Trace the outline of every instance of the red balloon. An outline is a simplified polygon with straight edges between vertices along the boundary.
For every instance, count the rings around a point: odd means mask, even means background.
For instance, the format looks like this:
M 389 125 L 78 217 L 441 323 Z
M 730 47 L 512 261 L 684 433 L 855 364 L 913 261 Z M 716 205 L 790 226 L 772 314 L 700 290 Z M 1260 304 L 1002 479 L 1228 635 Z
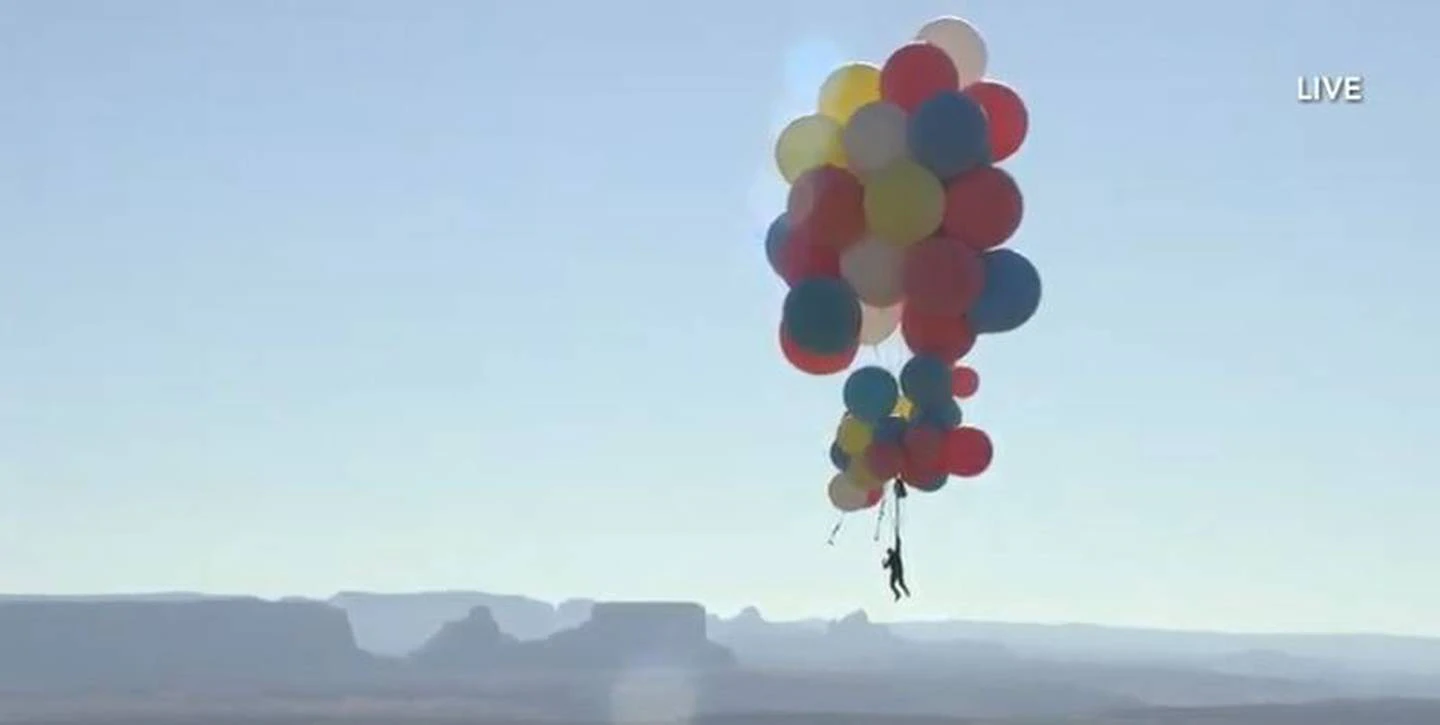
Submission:
M 946 187 L 946 202 L 942 226 L 946 234 L 977 250 L 984 251 L 1001 245 L 1013 235 L 1021 222 L 1023 214 L 1023 197 L 1014 179 L 1004 170 L 994 167 L 981 167 L 953 179 Z
M 920 462 L 907 457 L 902 467 L 900 474 L 901 481 L 915 488 L 927 491 L 932 490 L 930 483 L 945 475 L 944 465 L 938 463 Z
M 884 496 L 885 491 L 884 487 L 866 491 L 866 501 L 865 508 L 872 508 L 878 504 Z
M 952 393 L 956 398 L 965 399 L 969 398 L 976 394 L 980 383 L 978 372 L 967 366 L 962 365 L 953 369 L 951 385 Z
M 959 84 L 958 73 L 953 62 L 946 53 L 937 46 L 926 42 L 913 42 L 900 48 L 889 57 L 881 69 L 880 86 L 881 98 L 911 112 L 939 92 L 956 90 Z
M 992 443 L 988 435 L 978 428 L 963 426 L 947 433 L 945 444 L 945 467 L 949 472 L 961 477 L 975 477 L 986 471 L 991 464 L 994 452 Z
M 819 376 L 830 375 L 844 370 L 849 367 L 857 355 L 858 345 L 844 353 L 837 355 L 817 355 L 802 349 L 791 340 L 784 330 L 782 324 L 780 334 L 780 345 L 784 356 L 793 366 L 803 372 Z
M 990 80 L 982 80 L 966 88 L 964 92 L 977 102 L 986 111 L 992 162 L 998 163 L 1013 155 L 1022 145 L 1028 133 L 1028 111 L 1023 101 L 1015 90 L 1006 84 Z
M 802 230 L 792 229 L 781 247 L 777 262 L 781 277 L 792 286 L 805 279 L 816 277 L 841 277 L 840 254 L 835 248 L 817 243 L 814 236 Z
M 968 311 L 980 294 L 984 284 L 984 265 L 978 252 L 965 244 L 946 237 L 933 237 L 912 245 L 907 252 L 903 270 L 902 284 L 907 307 L 912 306 L 919 312 L 933 315 L 958 316 Z
M 928 355 L 952 363 L 962 358 L 974 347 L 977 337 L 965 315 L 934 315 L 926 313 L 910 305 L 906 305 L 902 310 L 901 327 L 902 336 L 910 350 L 917 355 Z
M 919 475 L 915 480 L 926 481 L 945 471 L 946 457 L 946 434 L 939 429 L 928 425 L 915 425 L 906 430 L 903 439 L 904 461 L 901 471 Z
M 820 244 L 842 251 L 860 240 L 867 228 L 864 209 L 864 189 L 860 181 L 847 170 L 827 165 L 808 170 L 795 180 L 790 190 L 787 202 L 787 211 L 792 228 L 801 231 Z
M 864 454 L 867 468 L 871 474 L 878 479 L 885 480 L 893 478 L 899 474 L 903 466 L 904 460 L 904 450 L 901 445 L 889 442 L 873 442 Z
M 923 479 L 912 481 L 907 481 L 907 485 L 916 490 L 928 493 L 933 493 L 943 488 L 948 478 L 948 474 L 942 471 L 936 473 L 928 479 Z

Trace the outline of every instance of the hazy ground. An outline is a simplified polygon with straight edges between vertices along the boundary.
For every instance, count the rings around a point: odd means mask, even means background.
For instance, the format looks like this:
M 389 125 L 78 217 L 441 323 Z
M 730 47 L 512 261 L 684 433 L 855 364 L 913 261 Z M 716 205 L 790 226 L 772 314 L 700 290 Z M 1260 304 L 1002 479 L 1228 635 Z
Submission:
M 874 624 L 860 611 L 834 621 L 769 622 L 753 609 L 723 620 L 685 603 L 641 603 L 601 606 L 585 600 L 554 606 L 521 597 L 446 593 L 346 597 L 352 612 L 320 602 L 205 599 L 46 600 L 0 604 L 0 725 L 362 724 L 491 723 L 498 725 L 877 725 L 1440 725 L 1440 640 L 1376 635 L 1241 635 L 970 622 Z M 356 637 L 402 650 L 425 643 L 416 657 L 357 649 Z M 710 667 L 716 648 L 736 655 L 722 666 Z
M 1214 708 L 1129 708 L 1110 713 L 1037 717 L 1002 717 L 980 718 L 844 713 L 694 715 L 684 712 L 690 704 L 683 698 L 615 698 L 610 715 L 585 718 L 559 718 L 508 712 L 476 699 L 457 697 L 273 697 L 269 698 L 211 696 L 202 698 L 148 696 L 53 700 L 0 700 L 0 722 L 9 725 L 324 725 L 346 723 L 357 725 L 386 725 L 483 723 L 490 725 L 776 725 L 1052 725 L 1440 725 L 1440 701 L 1402 700 L 1338 701 L 1290 705 L 1241 706 Z
M 1105 715 L 1035 719 L 986 719 L 903 717 L 845 714 L 813 714 L 797 715 L 763 714 L 683 719 L 615 720 L 546 720 L 545 725 L 820 725 L 1098 725 L 1435 725 L 1440 722 L 1440 703 L 1402 701 L 1320 703 L 1301 706 L 1275 706 L 1181 710 L 1139 710 Z M 171 712 L 95 712 L 49 717 L 19 717 L 0 715 L 0 722 L 30 725 L 333 725 L 445 725 L 465 723 L 492 725 L 535 725 L 537 721 L 489 716 L 483 712 L 466 712 L 436 703 L 416 703 L 403 707 L 372 702 L 316 703 L 311 709 L 286 712 L 257 705 L 251 713 L 242 703 L 232 703 L 232 709 L 194 709 L 188 713 L 177 703 Z

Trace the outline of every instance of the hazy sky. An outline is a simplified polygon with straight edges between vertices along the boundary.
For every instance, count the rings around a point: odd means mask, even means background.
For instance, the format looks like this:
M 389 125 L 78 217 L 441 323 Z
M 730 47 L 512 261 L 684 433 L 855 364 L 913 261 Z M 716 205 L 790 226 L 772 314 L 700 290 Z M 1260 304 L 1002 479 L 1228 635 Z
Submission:
M 474 588 L 547 597 L 686 598 L 726 611 L 753 602 L 773 616 L 840 613 L 863 605 L 881 618 L 946 616 L 1253 629 L 1440 631 L 1440 465 L 1436 273 L 1437 113 L 1432 40 L 1440 5 L 1414 2 L 895 1 L 685 2 L 77 2 L 0 0 L 0 591 L 61 593 L 180 589 L 284 595 L 363 589 Z M 889 604 L 871 514 L 852 517 L 832 549 L 826 449 L 840 408 L 840 379 L 808 379 L 785 365 L 774 339 L 784 289 L 765 263 L 760 233 L 785 196 L 769 160 L 774 131 L 810 106 L 820 79 L 843 59 L 881 60 L 929 18 L 949 12 L 975 20 L 990 42 L 992 75 L 1018 86 L 1032 108 L 1032 138 L 1009 166 L 1025 191 L 1028 215 L 1014 244 L 1040 266 L 1048 296 L 1031 325 L 979 345 L 982 392 L 965 413 L 997 440 L 997 464 L 982 480 L 909 499 L 906 541 L 913 602 Z M 1367 99 L 1361 106 L 1299 106 L 1297 74 L 1365 74 Z

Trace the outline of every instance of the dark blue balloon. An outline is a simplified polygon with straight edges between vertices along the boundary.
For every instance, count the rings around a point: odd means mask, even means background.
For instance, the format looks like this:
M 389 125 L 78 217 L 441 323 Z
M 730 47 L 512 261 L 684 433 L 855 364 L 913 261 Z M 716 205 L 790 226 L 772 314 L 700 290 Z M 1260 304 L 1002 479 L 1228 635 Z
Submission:
M 782 324 L 785 332 L 796 346 L 810 353 L 820 355 L 839 355 L 853 349 L 858 343 L 861 320 L 861 307 L 858 297 L 848 283 L 837 278 L 817 277 L 804 280 L 792 287 L 784 301 Z
M 949 477 L 949 473 L 942 473 L 937 476 L 927 481 L 911 482 L 909 487 L 913 490 L 917 490 L 928 493 L 932 493 L 941 489 L 948 483 Z
M 789 235 L 790 229 L 788 218 L 788 213 L 783 212 L 772 221 L 767 230 L 765 241 L 765 252 L 770 265 L 778 275 L 781 270 L 781 255 L 784 244 Z
M 840 447 L 838 441 L 831 445 L 829 452 L 830 459 L 834 467 L 839 471 L 843 472 L 849 469 L 850 457 Z
M 946 180 L 977 167 L 990 163 L 990 151 L 988 139 L 988 122 L 983 108 L 973 99 L 958 91 L 946 91 L 936 95 L 916 109 L 909 122 L 907 138 L 909 148 L 914 159 L 941 179 Z
M 985 253 L 982 258 L 985 271 L 985 282 L 981 294 L 969 312 L 968 317 L 973 330 L 978 334 L 990 334 L 1011 331 L 1026 323 L 1037 311 L 1042 295 L 1042 286 L 1038 271 L 1030 261 L 1018 253 L 1008 249 L 999 249 Z
M 899 386 L 893 375 L 882 367 L 868 366 L 856 370 L 847 378 L 843 390 L 843 399 L 847 410 L 856 418 L 871 423 L 878 421 L 890 414 L 894 409 L 899 396 Z
M 918 424 L 931 426 L 944 431 L 954 430 L 960 426 L 963 420 L 961 408 L 953 397 L 949 397 L 941 402 L 928 404 L 920 409 L 916 417 Z
M 936 405 L 951 397 L 950 385 L 951 377 L 951 366 L 942 359 L 925 355 L 912 357 L 902 368 L 900 379 L 901 388 L 906 396 L 921 410 L 928 406 Z
M 904 419 L 892 415 L 881 419 L 874 426 L 871 439 L 875 442 L 882 442 L 900 444 L 903 440 L 904 434 L 908 425 Z

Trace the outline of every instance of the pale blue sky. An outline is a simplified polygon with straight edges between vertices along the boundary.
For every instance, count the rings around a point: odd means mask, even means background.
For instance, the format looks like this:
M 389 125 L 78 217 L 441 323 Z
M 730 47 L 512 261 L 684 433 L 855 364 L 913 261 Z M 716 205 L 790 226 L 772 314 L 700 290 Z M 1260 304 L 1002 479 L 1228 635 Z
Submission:
M 754 602 L 776 617 L 838 613 L 864 605 L 880 618 L 945 616 L 1249 629 L 1440 631 L 1440 462 L 1436 455 L 1436 180 L 1434 2 L 1269 2 L 804 0 L 696 5 L 678 2 L 0 2 L 0 591 L 87 592 L 182 589 L 283 595 L 362 589 L 468 588 L 562 596 L 695 598 L 723 611 Z M 984 382 L 966 417 L 996 438 L 999 458 L 986 478 L 910 501 L 907 552 L 915 599 L 900 609 L 887 603 L 870 514 L 852 519 L 834 549 L 823 544 L 834 517 L 824 493 L 841 380 L 805 378 L 785 365 L 774 341 L 783 287 L 767 269 L 760 234 L 785 193 L 768 162 L 773 131 L 807 106 L 832 63 L 882 59 L 929 18 L 949 12 L 973 19 L 990 40 L 992 75 L 1019 87 L 1032 108 L 1032 138 L 1010 165 L 1027 197 L 1027 218 L 1014 244 L 1039 265 L 1048 289 L 1041 313 L 1020 332 L 983 340 L 972 360 Z M 1294 101 L 1297 74 L 1365 74 L 1365 104 L 1306 108 Z

